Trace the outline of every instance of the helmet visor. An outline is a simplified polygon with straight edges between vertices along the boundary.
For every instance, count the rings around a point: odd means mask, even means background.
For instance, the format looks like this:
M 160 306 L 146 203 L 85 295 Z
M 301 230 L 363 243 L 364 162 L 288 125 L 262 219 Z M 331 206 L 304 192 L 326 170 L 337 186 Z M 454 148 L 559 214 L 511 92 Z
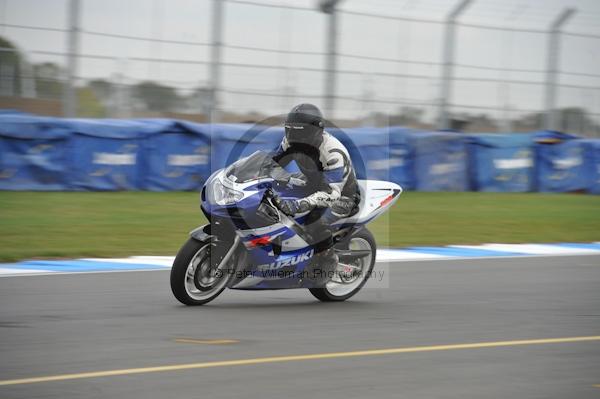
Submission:
M 318 141 L 319 136 L 322 128 L 306 123 L 284 123 L 285 135 L 287 140 L 290 145 L 297 144 L 306 144 L 315 145 Z

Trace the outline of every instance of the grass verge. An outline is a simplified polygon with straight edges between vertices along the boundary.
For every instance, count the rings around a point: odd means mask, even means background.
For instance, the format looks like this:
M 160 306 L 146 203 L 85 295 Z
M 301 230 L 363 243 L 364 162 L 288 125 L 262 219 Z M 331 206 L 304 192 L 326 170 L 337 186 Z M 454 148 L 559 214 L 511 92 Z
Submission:
M 199 197 L 197 193 L 170 192 L 166 193 L 136 192 L 102 193 L 60 193 L 0 192 L 0 261 L 5 262 L 30 258 L 115 257 L 134 255 L 174 255 L 186 239 L 188 231 L 206 222 L 199 209 Z M 600 240 L 600 196 L 562 194 L 462 193 L 426 193 L 408 192 L 403 194 L 392 210 L 368 226 L 376 235 L 379 245 L 397 247 L 418 245 L 469 244 L 496 242 L 510 243 L 521 242 L 583 242 Z

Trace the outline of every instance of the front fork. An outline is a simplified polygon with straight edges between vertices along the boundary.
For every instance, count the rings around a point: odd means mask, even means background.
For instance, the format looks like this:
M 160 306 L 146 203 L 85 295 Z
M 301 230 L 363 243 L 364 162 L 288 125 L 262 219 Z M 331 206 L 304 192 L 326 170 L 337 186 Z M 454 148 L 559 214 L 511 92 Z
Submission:
M 232 242 L 219 239 L 217 235 L 211 233 L 211 224 L 206 224 L 195 229 L 190 232 L 190 236 L 194 239 L 201 242 L 210 242 L 214 244 L 213 249 L 210 255 L 210 262 L 213 269 L 222 273 L 233 274 L 239 265 L 233 265 L 233 267 L 228 267 L 228 265 L 236 251 L 239 248 L 241 239 L 237 234 L 233 233 L 235 237 Z

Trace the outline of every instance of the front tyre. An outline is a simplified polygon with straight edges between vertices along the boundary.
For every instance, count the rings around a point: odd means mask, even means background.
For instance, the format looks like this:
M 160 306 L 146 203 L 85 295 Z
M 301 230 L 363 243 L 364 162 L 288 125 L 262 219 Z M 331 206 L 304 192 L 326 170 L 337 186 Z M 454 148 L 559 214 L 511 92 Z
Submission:
M 326 283 L 325 287 L 308 289 L 312 295 L 321 301 L 325 302 L 344 301 L 355 295 L 365 284 L 372 272 L 375 263 L 376 253 L 376 245 L 375 240 L 371 232 L 363 227 L 346 241 L 343 249 L 361 251 L 369 251 L 370 255 L 356 259 L 355 261 L 349 262 L 345 265 L 339 265 L 337 269 L 336 276 Z
M 214 259 L 211 263 L 211 251 L 214 251 L 215 244 L 208 241 L 200 241 L 190 238 L 179 251 L 174 261 L 170 276 L 170 283 L 172 292 L 178 301 L 189 306 L 196 306 L 205 304 L 216 298 L 226 287 L 229 275 L 227 272 L 221 272 L 214 267 Z

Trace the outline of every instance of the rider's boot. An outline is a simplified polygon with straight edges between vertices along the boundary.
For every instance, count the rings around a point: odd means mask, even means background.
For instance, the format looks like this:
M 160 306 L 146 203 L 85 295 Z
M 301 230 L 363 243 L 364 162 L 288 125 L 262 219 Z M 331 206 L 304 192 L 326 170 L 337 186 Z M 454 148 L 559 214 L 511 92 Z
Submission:
M 337 267 L 339 259 L 333 247 L 331 247 L 316 254 L 313 260 L 309 278 L 312 280 L 315 287 L 324 287 L 333 277 Z

